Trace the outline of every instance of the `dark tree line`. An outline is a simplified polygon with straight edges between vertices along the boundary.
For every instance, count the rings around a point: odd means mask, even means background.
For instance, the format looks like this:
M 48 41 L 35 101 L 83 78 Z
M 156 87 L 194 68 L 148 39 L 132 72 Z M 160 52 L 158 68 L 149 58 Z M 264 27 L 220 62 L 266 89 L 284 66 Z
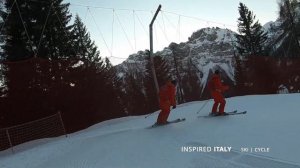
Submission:
M 290 92 L 298 93 L 300 91 L 299 78 L 299 70 L 300 58 L 284 58 L 263 56 L 257 57 L 259 56 L 248 56 L 247 59 L 243 60 L 239 63 L 236 62 L 236 72 L 235 76 L 236 84 L 234 88 L 235 92 L 234 96 L 235 95 L 263 94 L 274 94 L 278 93 L 279 87 L 281 85 L 287 87 Z
M 266 33 L 262 29 L 261 25 L 256 21 L 255 23 L 255 15 L 244 4 L 240 3 L 239 10 L 240 16 L 238 19 L 238 28 L 240 34 L 236 35 L 237 41 L 237 48 L 240 56 L 235 56 L 235 79 L 236 83 L 235 88 L 236 95 L 255 94 L 267 94 L 276 93 L 278 90 L 278 86 L 283 85 L 287 86 L 290 91 L 294 92 L 298 92 L 299 88 L 297 76 L 297 70 L 296 65 L 299 64 L 299 43 L 300 35 L 299 37 L 300 12 L 296 10 L 300 8 L 300 3 L 295 0 L 281 0 L 279 3 L 279 14 L 280 26 L 272 29 L 282 29 L 281 33 L 275 41 L 269 45 L 265 43 L 267 38 Z
M 115 95 L 117 94 L 116 90 L 107 79 L 111 76 L 108 69 L 103 63 L 87 63 L 81 60 L 82 66 L 75 66 L 80 62 L 76 59 L 70 60 L 71 59 L 50 61 L 42 58 L 34 58 L 20 62 L 10 62 L 4 63 L 5 68 L 10 69 L 4 72 L 7 80 L 5 84 L 8 90 L 2 92 L 1 101 L 1 108 L 4 116 L 3 123 L 7 126 L 18 124 L 54 114 L 60 111 L 62 114 L 68 131 L 73 131 L 84 128 L 89 125 L 107 119 L 122 116 L 120 104 L 118 99 Z
M 1 32 L 2 41 L 1 59 L 2 61 L 1 66 L 2 84 L 0 102 L 1 110 L 0 122 L 2 127 L 5 127 L 30 121 L 56 113 L 61 112 L 67 128 L 68 133 L 74 131 L 84 128 L 97 122 L 125 115 L 122 99 L 122 94 L 120 80 L 117 76 L 115 68 L 110 64 L 109 60 L 100 58 L 100 52 L 95 45 L 80 18 L 77 15 L 73 24 L 70 24 L 71 15 L 68 9 L 69 4 L 65 3 L 61 0 L 21 1 L 14 1 L 6 0 L 0 7 L 1 14 L 0 25 L 4 25 Z

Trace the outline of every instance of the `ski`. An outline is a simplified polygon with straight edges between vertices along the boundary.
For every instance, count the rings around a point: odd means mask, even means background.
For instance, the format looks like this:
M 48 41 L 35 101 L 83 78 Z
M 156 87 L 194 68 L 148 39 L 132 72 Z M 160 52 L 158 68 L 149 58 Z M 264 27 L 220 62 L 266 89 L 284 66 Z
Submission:
M 198 116 L 198 118 L 205 117 L 215 117 L 218 115 L 212 115 L 214 114 L 210 113 L 207 115 Z M 232 114 L 237 113 L 237 110 L 233 110 L 235 111 L 225 112 L 228 114 Z
M 174 123 L 176 123 L 181 122 L 187 120 L 184 118 L 180 118 L 173 120 L 169 121 L 165 124 L 156 124 L 158 123 L 153 124 L 150 128 L 153 128 L 167 125 Z
M 226 112 L 226 115 L 211 115 L 211 114 L 203 116 L 198 116 L 198 118 L 202 118 L 215 117 L 223 116 L 232 115 L 246 114 L 247 112 L 248 111 L 243 111 L 239 112 L 236 110 L 230 112 Z
M 242 111 L 242 112 L 228 113 L 228 115 L 232 115 L 245 114 L 248 112 L 246 111 Z M 226 116 L 226 115 L 225 114 L 225 116 Z
M 227 112 L 225 113 L 229 114 L 237 113 L 237 110 L 233 110 L 235 111 Z

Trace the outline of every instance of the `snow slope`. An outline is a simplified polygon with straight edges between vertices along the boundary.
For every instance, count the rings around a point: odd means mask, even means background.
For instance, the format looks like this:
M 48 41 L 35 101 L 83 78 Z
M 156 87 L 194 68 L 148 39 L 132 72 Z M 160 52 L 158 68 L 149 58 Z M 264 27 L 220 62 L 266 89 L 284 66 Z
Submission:
M 283 94 L 279 95 L 257 95 L 228 98 L 226 107 L 228 111 L 235 109 L 248 111 L 246 115 L 241 115 L 207 118 L 197 118 L 197 115 L 205 115 L 209 112 L 212 105 L 211 99 L 199 114 L 196 113 L 207 101 L 192 102 L 180 105 L 171 112 L 169 119 L 175 119 L 179 117 L 186 117 L 187 121 L 150 129 L 149 126 L 154 123 L 157 116 L 157 112 L 147 118 L 143 116 L 126 117 L 103 122 L 81 131 L 70 135 L 66 138 L 62 137 L 38 140 L 17 146 L 13 155 L 9 150 L 0 152 L 0 168 L 7 168 L 120 168 L 192 168 L 250 168 L 254 167 L 273 168 L 300 168 L 300 147 L 299 106 L 300 94 Z M 231 152 L 219 152 L 215 151 L 207 152 L 181 152 L 182 147 L 206 147 L 231 147 Z M 255 148 L 269 148 L 269 152 L 254 152 Z M 250 152 L 242 152 L 240 148 L 248 148 Z

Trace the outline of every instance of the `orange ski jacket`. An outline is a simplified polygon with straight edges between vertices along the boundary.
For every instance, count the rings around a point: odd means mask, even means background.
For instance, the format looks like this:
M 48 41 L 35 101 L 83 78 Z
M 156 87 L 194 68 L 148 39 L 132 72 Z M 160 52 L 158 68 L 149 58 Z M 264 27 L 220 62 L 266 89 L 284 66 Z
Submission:
M 176 104 L 176 89 L 175 85 L 173 85 L 169 80 L 165 85 L 161 87 L 159 92 L 160 104 L 161 107 L 170 106 L 168 107 L 172 106 L 175 106 Z
M 221 80 L 219 75 L 215 74 L 214 74 L 211 79 L 208 85 L 208 87 L 211 92 L 216 91 L 221 93 L 229 89 L 229 87 L 225 85 L 222 84 Z

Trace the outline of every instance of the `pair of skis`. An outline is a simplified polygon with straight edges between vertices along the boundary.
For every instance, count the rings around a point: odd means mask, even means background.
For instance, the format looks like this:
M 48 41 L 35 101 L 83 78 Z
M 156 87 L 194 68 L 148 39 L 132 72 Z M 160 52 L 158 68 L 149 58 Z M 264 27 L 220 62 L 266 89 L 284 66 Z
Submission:
M 202 118 L 217 117 L 222 116 L 235 115 L 246 114 L 247 112 L 248 111 L 243 111 L 239 112 L 236 110 L 229 112 L 225 112 L 225 115 L 217 115 L 219 114 L 215 115 L 210 113 L 209 115 L 198 116 L 198 118 Z
M 151 126 L 151 128 L 159 127 L 160 126 L 164 126 L 169 124 L 181 122 L 187 120 L 184 118 L 180 118 L 173 120 L 166 122 L 168 123 L 162 124 L 158 124 L 156 123 Z
M 236 110 L 230 112 L 226 112 L 226 115 L 214 115 L 210 114 L 208 115 L 198 116 L 198 118 L 206 118 L 215 117 L 224 116 L 235 115 L 246 114 L 247 112 L 248 111 L 243 111 L 239 112 Z M 156 124 L 158 123 L 153 124 L 150 128 L 156 128 L 154 127 L 164 126 L 169 124 L 181 122 L 187 120 L 184 118 L 180 118 L 173 120 L 166 122 L 168 123 L 162 124 Z

